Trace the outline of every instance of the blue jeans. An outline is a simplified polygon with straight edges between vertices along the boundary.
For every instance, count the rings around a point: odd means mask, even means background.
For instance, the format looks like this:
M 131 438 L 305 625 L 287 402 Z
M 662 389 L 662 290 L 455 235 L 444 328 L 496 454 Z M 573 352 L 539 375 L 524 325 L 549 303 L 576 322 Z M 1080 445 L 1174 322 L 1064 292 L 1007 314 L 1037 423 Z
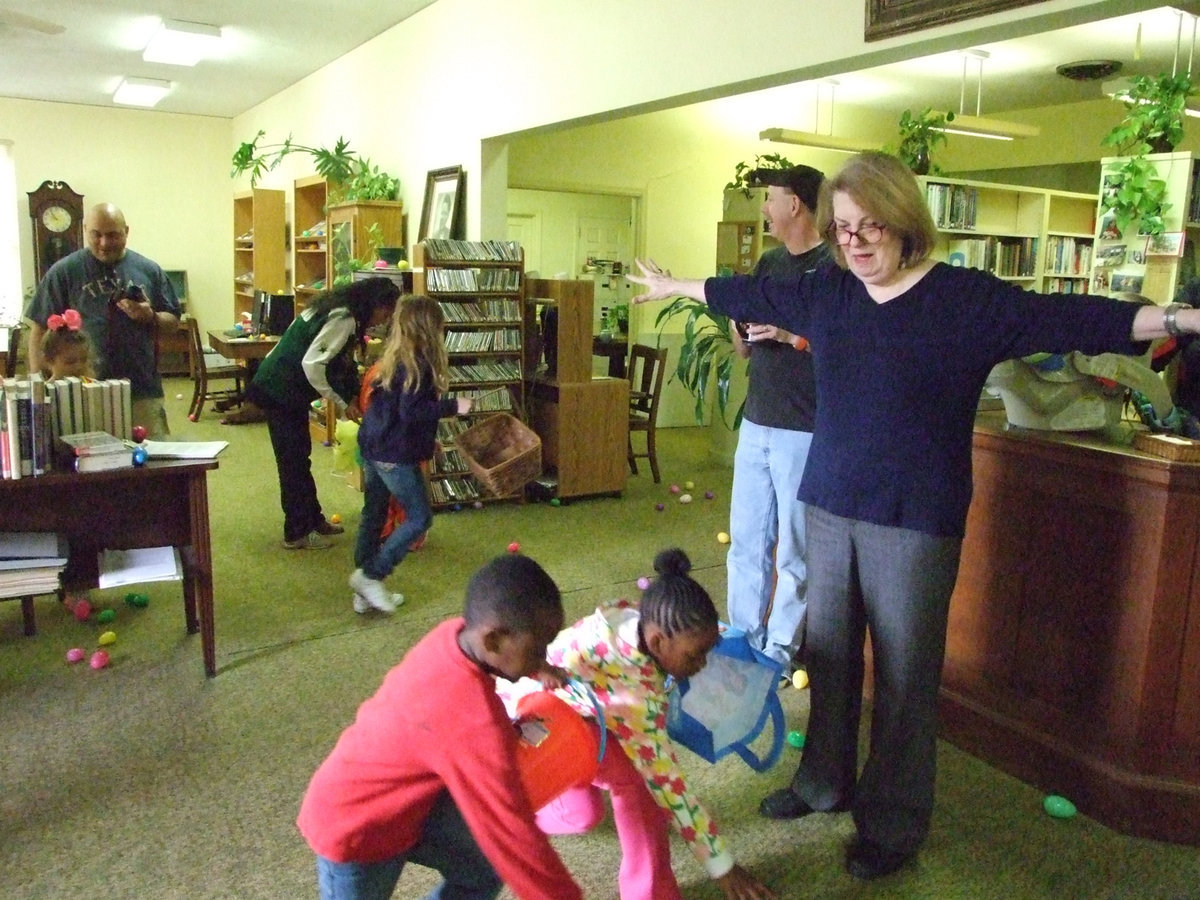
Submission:
M 355 564 L 368 577 L 375 580 L 384 580 L 406 556 L 413 542 L 432 526 L 432 512 L 427 498 L 425 482 L 419 466 L 383 463 L 364 460 L 364 504 L 355 545 Z M 405 519 L 384 541 L 380 536 L 387 514 L 390 497 L 395 497 L 405 510 Z
M 321 900 L 388 900 L 393 894 L 404 866 L 410 861 L 438 871 L 443 877 L 444 881 L 427 896 L 427 900 L 490 900 L 500 893 L 502 882 L 474 840 L 448 792 L 443 791 L 426 819 L 420 840 L 405 853 L 379 863 L 337 863 L 317 855 L 317 872 Z
M 735 455 L 730 517 L 731 546 L 727 558 L 727 601 L 730 624 L 746 634 L 750 644 L 782 664 L 786 672 L 803 638 L 807 583 L 804 506 L 796 497 L 813 436 L 808 432 L 766 427 L 743 419 Z

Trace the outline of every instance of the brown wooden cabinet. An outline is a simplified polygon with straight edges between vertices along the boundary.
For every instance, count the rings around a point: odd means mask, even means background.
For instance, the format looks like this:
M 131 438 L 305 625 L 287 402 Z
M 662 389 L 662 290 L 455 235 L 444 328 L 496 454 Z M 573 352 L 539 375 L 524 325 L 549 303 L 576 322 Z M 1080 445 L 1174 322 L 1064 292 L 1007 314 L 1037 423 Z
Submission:
M 405 219 L 401 201 L 360 201 L 328 205 L 326 213 L 328 244 L 326 283 L 334 286 L 351 281 L 354 269 L 369 266 L 374 260 L 373 250 L 382 247 L 405 246 Z
M 272 293 L 286 292 L 288 285 L 286 249 L 285 191 L 256 188 L 234 196 L 234 317 L 236 321 L 244 313 L 251 313 L 256 290 Z
M 568 497 L 622 492 L 628 477 L 627 452 L 628 448 L 629 382 L 622 378 L 592 378 L 592 342 L 593 282 L 586 280 L 527 279 L 522 326 L 526 341 L 540 346 L 543 340 L 538 328 L 542 306 L 557 310 L 554 353 L 558 361 L 554 376 L 538 366 L 537 354 L 526 354 L 526 392 L 530 413 L 530 424 L 542 440 L 543 466 L 557 477 L 557 497 Z
M 957 586 L 951 604 L 941 703 L 943 736 L 975 755 L 1043 789 L 1067 796 L 1085 813 L 1122 833 L 1200 845 L 1200 464 L 1173 462 L 1072 434 L 1005 429 L 1003 414 L 981 415 L 974 434 L 974 490 Z
M 304 309 L 315 296 L 326 289 L 328 265 L 328 224 L 326 216 L 327 184 L 323 176 L 315 175 L 295 180 L 293 191 L 293 236 L 292 240 L 293 262 L 293 286 L 297 314 Z

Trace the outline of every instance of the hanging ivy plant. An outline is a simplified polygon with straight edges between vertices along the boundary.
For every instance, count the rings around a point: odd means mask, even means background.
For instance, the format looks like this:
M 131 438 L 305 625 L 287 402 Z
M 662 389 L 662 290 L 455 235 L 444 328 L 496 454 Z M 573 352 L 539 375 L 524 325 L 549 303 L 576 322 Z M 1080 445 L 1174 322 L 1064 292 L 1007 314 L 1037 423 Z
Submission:
M 753 164 L 743 161 L 737 163 L 735 167 L 735 176 L 733 180 L 725 185 L 726 189 L 739 189 L 748 200 L 751 196 L 751 189 L 756 186 L 753 181 L 754 172 L 760 169 L 785 169 L 794 167 L 796 164 L 779 154 L 763 154 L 754 156 Z

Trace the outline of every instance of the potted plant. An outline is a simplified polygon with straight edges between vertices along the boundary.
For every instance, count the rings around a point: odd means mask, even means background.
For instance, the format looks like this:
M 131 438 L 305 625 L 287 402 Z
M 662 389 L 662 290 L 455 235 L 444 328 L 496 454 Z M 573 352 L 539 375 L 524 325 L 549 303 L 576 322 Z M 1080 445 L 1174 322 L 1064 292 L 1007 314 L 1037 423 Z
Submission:
M 924 175 L 938 170 L 932 161 L 931 155 L 936 145 L 947 143 L 947 136 L 943 130 L 954 118 L 954 112 L 935 112 L 929 107 L 917 114 L 908 109 L 904 110 L 899 121 L 899 129 L 900 141 L 895 153 L 916 175 Z
M 663 328 L 668 321 L 677 316 L 685 316 L 683 340 L 678 361 L 673 374 L 695 399 L 695 419 L 698 424 L 702 424 L 708 407 L 710 382 L 714 373 L 718 407 L 722 421 L 732 430 L 738 429 L 742 421 L 744 402 L 737 408 L 732 425 L 728 422 L 727 411 L 736 355 L 734 351 L 730 319 L 711 310 L 707 305 L 688 298 L 679 297 L 661 310 L 654 322 L 661 338 Z
M 1162 234 L 1165 229 L 1164 214 L 1170 205 L 1166 200 L 1167 186 L 1165 180 L 1160 177 L 1154 162 L 1143 155 L 1127 157 L 1104 172 L 1104 186 L 1100 203 L 1101 213 L 1111 212 L 1116 229 L 1123 235 L 1134 221 L 1138 222 L 1138 232 L 1142 234 Z
M 249 172 L 252 186 L 267 172 L 271 171 L 290 153 L 309 153 L 313 158 L 315 171 L 327 180 L 329 187 L 328 204 L 361 201 L 396 200 L 399 192 L 399 180 L 371 164 L 370 160 L 351 151 L 347 140 L 339 136 L 332 149 L 295 144 L 290 134 L 284 142 L 259 146 L 259 142 L 266 134 L 261 129 L 253 140 L 241 143 L 232 156 L 232 178 Z
M 1171 152 L 1183 139 L 1183 125 L 1187 100 L 1197 91 L 1187 74 L 1175 75 L 1160 74 L 1155 76 L 1134 76 L 1130 81 L 1130 87 L 1123 100 L 1125 111 L 1124 117 L 1101 141 L 1102 145 L 1114 147 L 1120 156 L 1143 156 L 1149 153 Z
M 724 186 L 726 190 L 735 189 L 741 192 L 747 200 L 751 198 L 751 190 L 755 185 L 753 181 L 753 173 L 760 169 L 782 169 L 791 168 L 796 164 L 779 154 L 764 154 L 755 156 L 753 163 L 742 161 L 737 163 L 735 167 L 735 178 Z

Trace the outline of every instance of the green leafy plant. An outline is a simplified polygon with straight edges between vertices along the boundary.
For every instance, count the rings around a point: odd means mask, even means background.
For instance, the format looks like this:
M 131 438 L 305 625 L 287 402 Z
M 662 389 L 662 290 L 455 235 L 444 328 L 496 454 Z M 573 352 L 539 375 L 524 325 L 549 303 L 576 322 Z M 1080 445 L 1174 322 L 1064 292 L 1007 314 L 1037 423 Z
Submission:
M 737 163 L 735 167 L 735 176 L 733 180 L 725 185 L 726 189 L 739 189 L 748 200 L 751 196 L 751 189 L 755 186 L 752 181 L 754 172 L 759 169 L 782 169 L 791 168 L 796 164 L 779 154 L 764 154 L 755 156 L 753 163 L 742 161 Z
M 729 318 L 713 312 L 707 305 L 688 298 L 681 297 L 674 300 L 657 315 L 655 323 L 660 339 L 666 323 L 677 316 L 685 316 L 682 347 L 672 380 L 678 379 L 695 399 L 695 418 L 698 424 L 702 423 L 709 404 L 709 385 L 714 373 L 718 407 L 722 421 L 733 430 L 739 428 L 742 421 L 744 402 L 738 406 L 731 426 L 727 416 L 731 380 L 736 357 L 731 330 L 733 326 Z
M 1160 74 L 1155 76 L 1134 76 L 1130 81 L 1130 88 L 1123 100 L 1125 116 L 1101 141 L 1101 145 L 1114 147 L 1119 155 L 1142 156 L 1152 152 L 1170 152 L 1183 140 L 1183 125 L 1187 100 L 1196 93 L 1196 88 L 1187 74 L 1175 75 Z
M 252 186 L 257 184 L 263 175 L 277 167 L 284 157 L 292 153 L 306 153 L 312 155 L 315 171 L 327 180 L 329 187 L 329 203 L 375 200 L 396 200 L 399 193 L 399 180 L 371 164 L 370 160 L 351 151 L 347 140 L 339 137 L 332 148 L 312 147 L 295 143 L 290 135 L 281 143 L 259 145 L 266 132 L 260 130 L 252 141 L 243 142 L 233 154 L 231 178 L 249 173 Z
M 362 258 L 352 257 L 337 258 L 335 253 L 333 288 L 341 287 L 352 282 L 354 272 L 366 268 L 372 264 L 376 258 L 378 249 L 383 245 L 382 225 L 378 222 L 373 222 L 366 229 L 366 243 L 362 250 Z
M 1104 184 L 1100 205 L 1102 213 L 1111 212 L 1117 228 L 1123 235 L 1133 222 L 1139 222 L 1139 233 L 1150 234 L 1161 234 L 1165 229 L 1164 214 L 1170 205 L 1166 200 L 1167 186 L 1165 180 L 1161 178 L 1153 162 L 1144 155 L 1127 157 L 1117 165 L 1104 171 Z
M 954 112 L 936 112 L 929 107 L 915 115 L 910 109 L 903 110 L 899 122 L 899 144 L 895 150 L 888 150 L 898 157 L 916 174 L 922 175 L 940 171 L 932 160 L 932 152 L 938 145 L 947 143 L 947 136 L 943 130 L 954 118 Z

